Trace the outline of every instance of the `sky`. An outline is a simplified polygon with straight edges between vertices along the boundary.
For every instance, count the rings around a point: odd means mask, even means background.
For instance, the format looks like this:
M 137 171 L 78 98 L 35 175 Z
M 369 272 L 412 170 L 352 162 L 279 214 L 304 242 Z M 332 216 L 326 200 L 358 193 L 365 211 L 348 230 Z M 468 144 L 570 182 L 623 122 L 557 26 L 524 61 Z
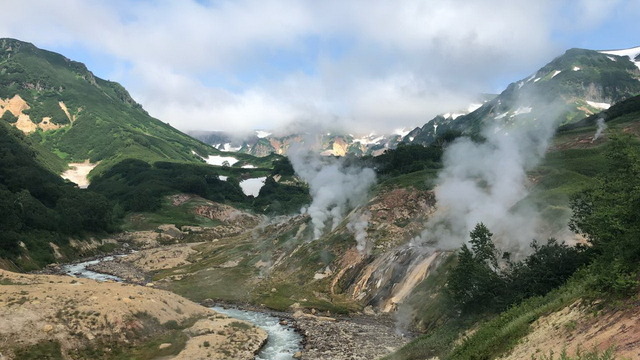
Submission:
M 466 109 L 482 93 L 499 93 L 510 83 L 526 77 L 569 48 L 616 49 L 640 46 L 637 25 L 640 14 L 640 0 L 257 0 L 22 0 L 4 2 L 0 36 L 16 38 L 84 63 L 96 76 L 121 83 L 151 115 L 181 130 L 219 130 L 237 133 L 255 130 L 282 131 L 298 127 L 357 133 L 389 133 L 401 128 L 421 126 L 438 114 Z

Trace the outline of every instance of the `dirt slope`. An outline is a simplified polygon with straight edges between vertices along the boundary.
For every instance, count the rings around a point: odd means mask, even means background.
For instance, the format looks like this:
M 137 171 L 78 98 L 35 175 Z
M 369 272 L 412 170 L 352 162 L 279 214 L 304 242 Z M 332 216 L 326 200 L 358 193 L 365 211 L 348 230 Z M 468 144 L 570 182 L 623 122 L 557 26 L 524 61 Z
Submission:
M 66 276 L 21 274 L 0 270 L 0 359 L 11 359 L 16 348 L 28 347 L 44 341 L 58 341 L 65 359 L 71 353 L 94 343 L 103 344 L 137 344 L 170 328 L 167 324 L 183 327 L 188 339 L 177 359 L 225 359 L 231 357 L 235 359 L 253 359 L 254 354 L 266 340 L 266 332 L 249 324 L 237 321 L 169 292 L 148 287 L 119 283 L 102 283 L 87 279 L 78 279 Z
M 510 355 L 501 360 L 511 360 L 530 359 L 532 355 L 538 356 L 547 355 L 552 352 L 557 356 L 565 349 L 569 355 L 574 355 L 578 348 L 585 350 L 599 349 L 601 352 L 614 346 L 617 359 L 640 359 L 640 308 L 635 304 L 627 304 L 616 310 L 609 309 L 597 311 L 592 307 L 584 306 L 577 302 L 560 311 L 541 318 L 532 324 L 533 331 L 523 339 L 513 350 Z

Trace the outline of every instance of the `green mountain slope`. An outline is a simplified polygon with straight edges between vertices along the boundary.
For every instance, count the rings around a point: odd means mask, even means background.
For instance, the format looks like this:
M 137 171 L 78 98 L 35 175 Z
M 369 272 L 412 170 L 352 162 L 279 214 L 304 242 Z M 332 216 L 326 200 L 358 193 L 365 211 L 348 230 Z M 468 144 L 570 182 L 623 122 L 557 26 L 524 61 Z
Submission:
M 560 125 L 567 125 L 581 120 L 600 111 L 621 100 L 640 94 L 640 69 L 628 56 L 618 56 L 585 49 L 570 49 L 527 78 L 510 84 L 502 93 L 470 114 L 454 118 L 436 117 L 417 131 L 411 132 L 412 143 L 425 144 L 433 143 L 437 135 L 453 130 L 470 134 L 477 133 L 486 124 L 494 124 L 501 127 L 548 118 Z
M 11 261 L 10 265 L 5 262 L 4 267 L 16 268 L 26 270 L 39 267 L 56 260 L 55 253 L 58 258 L 70 255 L 74 252 L 69 246 L 69 236 L 77 238 L 89 234 L 93 235 L 107 232 L 113 229 L 112 205 L 101 195 L 91 191 L 79 189 L 48 170 L 38 162 L 36 152 L 32 149 L 31 140 L 19 131 L 4 123 L 0 123 L 0 215 L 0 264 L 5 259 Z
M 70 60 L 59 54 L 39 49 L 31 44 L 12 39 L 0 39 L 0 97 L 2 105 L 3 120 L 14 124 L 67 162 L 90 160 L 94 163 L 100 161 L 99 172 L 125 158 L 136 158 L 149 162 L 162 161 L 203 162 L 193 151 L 205 157 L 218 151 L 149 116 L 121 85 L 95 77 L 83 64 Z

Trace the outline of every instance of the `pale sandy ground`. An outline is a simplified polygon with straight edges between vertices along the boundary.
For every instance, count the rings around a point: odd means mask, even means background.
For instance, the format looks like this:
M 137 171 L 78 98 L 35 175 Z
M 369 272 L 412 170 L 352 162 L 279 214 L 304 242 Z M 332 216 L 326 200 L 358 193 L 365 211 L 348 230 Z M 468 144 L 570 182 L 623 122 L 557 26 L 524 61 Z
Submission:
M 111 342 L 126 343 L 133 341 L 133 337 L 148 325 L 143 318 L 154 318 L 161 324 L 173 320 L 180 323 L 193 318 L 200 318 L 195 325 L 183 331 L 190 337 L 185 348 L 175 359 L 252 359 L 267 337 L 266 332 L 247 323 L 243 326 L 238 326 L 239 321 L 227 317 L 172 293 L 154 288 L 120 283 L 102 283 L 88 279 L 78 279 L 66 276 L 21 274 L 0 270 L 0 359 L 12 359 L 12 348 L 32 345 L 45 340 L 56 340 L 60 342 L 64 354 L 71 350 L 99 340 Z M 146 313 L 145 317 L 139 317 L 140 313 Z M 209 346 L 203 346 L 207 340 Z
M 614 346 L 617 359 L 640 359 L 640 308 L 633 304 L 626 304 L 619 310 L 605 310 L 597 312 L 591 307 L 583 306 L 578 302 L 560 311 L 541 318 L 532 324 L 533 331 L 523 339 L 514 349 L 509 356 L 500 359 L 505 360 L 512 360 L 531 359 L 532 355 L 541 359 L 543 355 L 548 356 L 552 351 L 558 359 L 560 353 L 565 349 L 569 355 L 574 355 L 579 347 L 583 351 L 589 351 L 595 348 L 602 351 Z
M 69 169 L 62 173 L 61 177 L 77 184 L 79 188 L 84 189 L 88 187 L 90 183 L 88 178 L 88 174 L 99 164 L 97 163 L 92 164 L 88 159 L 81 163 L 69 163 Z

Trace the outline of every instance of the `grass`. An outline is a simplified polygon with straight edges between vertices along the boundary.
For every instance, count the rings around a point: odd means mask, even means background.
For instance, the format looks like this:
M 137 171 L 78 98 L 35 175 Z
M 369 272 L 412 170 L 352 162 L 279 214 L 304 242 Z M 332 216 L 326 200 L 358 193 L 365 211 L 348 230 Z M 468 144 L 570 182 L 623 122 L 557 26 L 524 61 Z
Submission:
M 412 187 L 419 190 L 428 190 L 432 189 L 439 171 L 438 169 L 428 169 L 419 171 L 401 175 L 388 178 L 381 178 L 378 187 L 381 188 L 392 187 L 407 188 Z
M 556 358 L 554 353 L 550 351 L 549 355 L 533 356 L 531 360 L 614 360 L 618 359 L 614 355 L 614 350 L 611 346 L 609 349 L 602 351 L 595 349 L 589 351 L 585 351 L 579 348 L 574 356 L 568 356 L 564 350 L 558 355 L 560 356 Z
M 59 341 L 43 341 L 28 347 L 16 349 L 14 360 L 62 360 L 64 359 L 61 353 L 61 347 Z
M 532 323 L 539 318 L 559 310 L 575 302 L 585 294 L 584 283 L 578 279 L 573 279 L 562 287 L 549 293 L 545 296 L 531 298 L 512 308 L 481 323 L 472 334 L 461 338 L 461 334 L 469 331 L 479 319 L 451 319 L 441 326 L 409 343 L 395 353 L 383 359 L 387 360 L 399 360 L 422 359 L 436 356 L 444 360 L 461 360 L 492 359 L 507 353 L 517 344 L 519 340 L 530 332 Z M 457 342 L 458 345 L 451 346 Z
M 149 212 L 129 214 L 125 219 L 121 227 L 123 231 L 134 231 L 155 230 L 159 225 L 168 224 L 173 224 L 179 228 L 183 226 L 194 226 L 213 227 L 221 224 L 221 222 L 197 215 L 193 210 L 196 206 L 206 204 L 205 200 L 191 200 L 175 207 L 168 198 L 165 198 L 160 209 L 154 212 Z

